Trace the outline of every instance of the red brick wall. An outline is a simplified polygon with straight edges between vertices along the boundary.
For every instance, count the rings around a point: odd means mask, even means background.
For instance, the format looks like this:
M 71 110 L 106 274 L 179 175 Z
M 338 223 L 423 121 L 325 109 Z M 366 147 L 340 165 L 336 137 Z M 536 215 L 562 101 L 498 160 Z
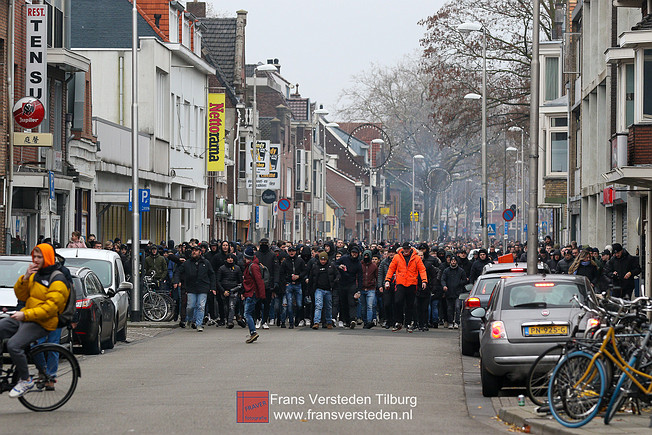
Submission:
M 628 165 L 632 166 L 639 165 L 652 164 L 652 125 L 640 124 L 630 126 L 628 138 Z
M 353 183 L 334 171 L 327 171 L 327 188 L 329 193 L 341 206 L 345 208 L 345 215 L 342 219 L 342 223 L 346 229 L 355 230 L 357 217 L 358 213 L 356 211 L 356 189 Z

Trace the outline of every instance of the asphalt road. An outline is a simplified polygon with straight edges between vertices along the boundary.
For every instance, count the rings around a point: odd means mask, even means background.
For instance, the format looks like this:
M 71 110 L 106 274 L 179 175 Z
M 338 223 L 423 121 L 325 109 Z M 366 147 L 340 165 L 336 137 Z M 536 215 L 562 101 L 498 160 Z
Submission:
M 261 338 L 254 344 L 244 344 L 247 330 L 237 327 L 233 330 L 209 327 L 202 333 L 187 329 L 129 330 L 139 338 L 97 356 L 80 356 L 82 377 L 73 397 L 64 407 L 51 413 L 33 413 L 6 395 L 0 396 L 0 432 L 5 433 L 39 433 L 58 434 L 125 433 L 154 434 L 238 431 L 261 433 L 406 433 L 493 433 L 501 428 L 487 416 L 469 417 L 463 388 L 461 358 L 457 344 L 458 332 L 440 329 L 409 334 L 403 331 L 396 333 L 381 329 L 365 330 L 312 330 L 305 328 L 260 330 Z M 237 423 L 236 397 L 239 391 L 263 391 L 263 399 L 252 398 L 243 414 L 251 417 L 261 402 L 268 403 L 269 423 Z M 364 403 L 347 404 L 351 400 Z M 291 416 L 280 412 L 295 412 Z

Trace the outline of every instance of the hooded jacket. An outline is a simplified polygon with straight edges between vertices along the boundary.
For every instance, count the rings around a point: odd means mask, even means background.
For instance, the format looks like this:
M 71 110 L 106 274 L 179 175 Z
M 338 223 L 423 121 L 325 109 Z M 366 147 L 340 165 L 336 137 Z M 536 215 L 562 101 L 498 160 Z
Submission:
M 409 248 L 410 255 L 406 261 L 403 248 L 398 249 L 396 254 L 391 262 L 385 277 L 385 281 L 390 281 L 393 275 L 396 274 L 396 284 L 407 287 L 416 285 L 418 282 L 418 277 L 420 277 L 422 282 L 428 282 L 428 279 L 425 267 L 420 257 L 416 254 L 416 250 L 413 247 Z
M 58 325 L 58 316 L 64 309 L 70 293 L 70 284 L 65 276 L 69 275 L 61 263 L 56 261 L 54 250 L 50 244 L 42 243 L 37 246 L 43 255 L 44 260 L 43 267 L 24 281 L 24 274 L 20 276 L 14 286 L 14 291 L 18 300 L 25 302 L 25 306 L 21 310 L 25 315 L 25 321 L 37 323 L 47 331 L 54 331 Z M 50 281 L 51 274 L 56 271 L 61 272 Z M 32 258 L 34 253 L 33 249 Z
M 265 299 L 265 287 L 261 272 L 259 265 L 260 263 L 258 259 L 254 257 L 254 259 L 245 265 L 243 276 L 243 295 L 246 297 L 251 297 L 255 296 L 260 299 Z
M 487 264 L 492 263 L 491 258 L 487 255 L 484 261 L 478 258 L 472 265 L 469 277 L 469 283 L 474 284 L 477 279 L 482 273 L 483 268 Z
M 352 287 L 356 287 L 358 291 L 362 290 L 363 282 L 362 268 L 359 256 L 355 259 L 349 254 L 343 256 L 338 260 L 336 260 L 336 265 L 339 269 L 340 273 L 340 284 L 344 290 Z M 339 268 L 342 265 L 346 266 L 346 270 Z
M 302 257 L 295 253 L 294 259 L 289 256 L 285 259 L 281 265 L 280 270 L 280 279 L 283 283 L 283 287 L 288 284 L 301 284 L 304 280 L 306 276 L 307 272 L 305 263 Z M 298 279 L 295 281 L 292 280 L 292 275 L 298 275 Z
M 279 267 L 278 258 L 276 254 L 270 249 L 269 245 L 261 244 L 258 250 L 254 254 L 257 259 L 269 270 L 271 279 L 270 285 L 272 289 L 278 287 L 279 281 L 280 271 Z
M 608 277 L 613 279 L 613 284 L 616 286 L 621 286 L 623 295 L 630 295 L 634 287 L 634 276 L 641 274 L 641 268 L 637 257 L 632 256 L 627 250 L 623 249 L 620 259 L 614 255 L 605 265 L 605 273 Z M 624 279 L 624 277 L 628 272 L 632 274 L 629 279 Z M 617 271 L 617 275 L 613 274 Z
M 442 287 L 448 287 L 448 290 L 443 294 L 447 299 L 456 298 L 462 293 L 467 282 L 465 271 L 459 265 L 454 268 L 450 266 L 446 268 L 442 274 L 441 279 Z
M 152 271 L 154 271 L 154 280 L 159 281 L 163 280 L 166 276 L 167 272 L 167 263 L 164 257 L 159 253 L 157 248 L 157 255 L 150 255 L 145 258 L 144 264 L 145 274 L 148 274 Z
M 378 276 L 378 266 L 371 261 L 371 256 L 372 254 L 370 250 L 365 250 L 363 254 L 363 260 L 361 263 L 363 279 L 362 280 L 362 290 L 375 290 Z M 366 261 L 367 257 L 369 258 L 369 261 Z
M 239 266 L 235 262 L 230 265 L 227 263 L 223 264 L 218 270 L 217 273 L 216 283 L 217 287 L 222 294 L 226 291 L 231 291 L 235 287 L 242 283 L 243 277 L 243 273 Z
M 191 258 L 180 265 L 176 270 L 173 277 L 173 283 L 178 283 L 183 280 L 184 287 L 187 293 L 198 294 L 206 294 L 211 290 L 216 290 L 216 283 L 215 274 L 212 267 L 208 261 L 201 256 L 195 259 Z

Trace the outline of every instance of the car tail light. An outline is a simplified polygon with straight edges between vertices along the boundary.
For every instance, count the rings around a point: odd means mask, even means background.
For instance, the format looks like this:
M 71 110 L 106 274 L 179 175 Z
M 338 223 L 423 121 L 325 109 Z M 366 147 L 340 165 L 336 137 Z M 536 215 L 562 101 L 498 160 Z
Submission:
M 464 305 L 465 309 L 471 309 L 481 307 L 481 303 L 479 298 L 475 297 L 470 297 L 465 300 Z
M 551 287 L 555 286 L 555 284 L 550 282 L 545 282 L 543 283 L 535 283 L 535 287 Z
M 522 272 L 526 270 L 523 268 L 511 268 L 511 272 Z
M 587 321 L 587 330 L 590 330 L 599 326 L 600 326 L 600 320 L 597 318 L 589 318 Z
M 504 323 L 501 321 L 493 321 L 491 324 L 491 336 L 494 340 L 495 339 L 507 338 L 506 335 Z
M 92 303 L 93 302 L 89 299 L 82 299 L 76 301 L 76 308 L 79 309 L 86 309 L 91 307 Z

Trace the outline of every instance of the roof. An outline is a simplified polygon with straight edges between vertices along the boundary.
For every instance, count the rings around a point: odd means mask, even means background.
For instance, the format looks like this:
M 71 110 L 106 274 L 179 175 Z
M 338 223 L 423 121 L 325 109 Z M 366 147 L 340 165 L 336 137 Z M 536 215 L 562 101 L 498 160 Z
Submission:
M 365 152 L 364 150 L 369 148 L 368 144 L 358 139 L 354 136 L 352 136 L 340 128 L 336 127 L 331 129 L 331 130 L 348 148 L 355 156 L 364 156 Z
M 287 101 L 288 106 L 292 113 L 293 119 L 297 121 L 310 121 L 310 98 L 290 97 Z
M 220 72 L 229 85 L 233 85 L 234 81 L 234 77 L 236 53 L 236 18 L 201 18 L 199 21 L 206 26 L 207 30 L 202 33 L 202 47 L 206 49 L 210 56 L 211 63 L 220 70 Z
M 113 251 L 102 249 L 80 248 L 62 248 L 55 251 L 64 258 L 75 258 L 95 259 L 99 260 L 112 261 L 116 259 L 120 259 L 119 255 Z
M 72 6 L 70 10 L 71 18 L 71 48 L 132 48 L 132 4 L 127 0 L 71 0 Z M 138 37 L 153 37 L 162 40 L 160 36 L 140 14 L 137 15 Z

